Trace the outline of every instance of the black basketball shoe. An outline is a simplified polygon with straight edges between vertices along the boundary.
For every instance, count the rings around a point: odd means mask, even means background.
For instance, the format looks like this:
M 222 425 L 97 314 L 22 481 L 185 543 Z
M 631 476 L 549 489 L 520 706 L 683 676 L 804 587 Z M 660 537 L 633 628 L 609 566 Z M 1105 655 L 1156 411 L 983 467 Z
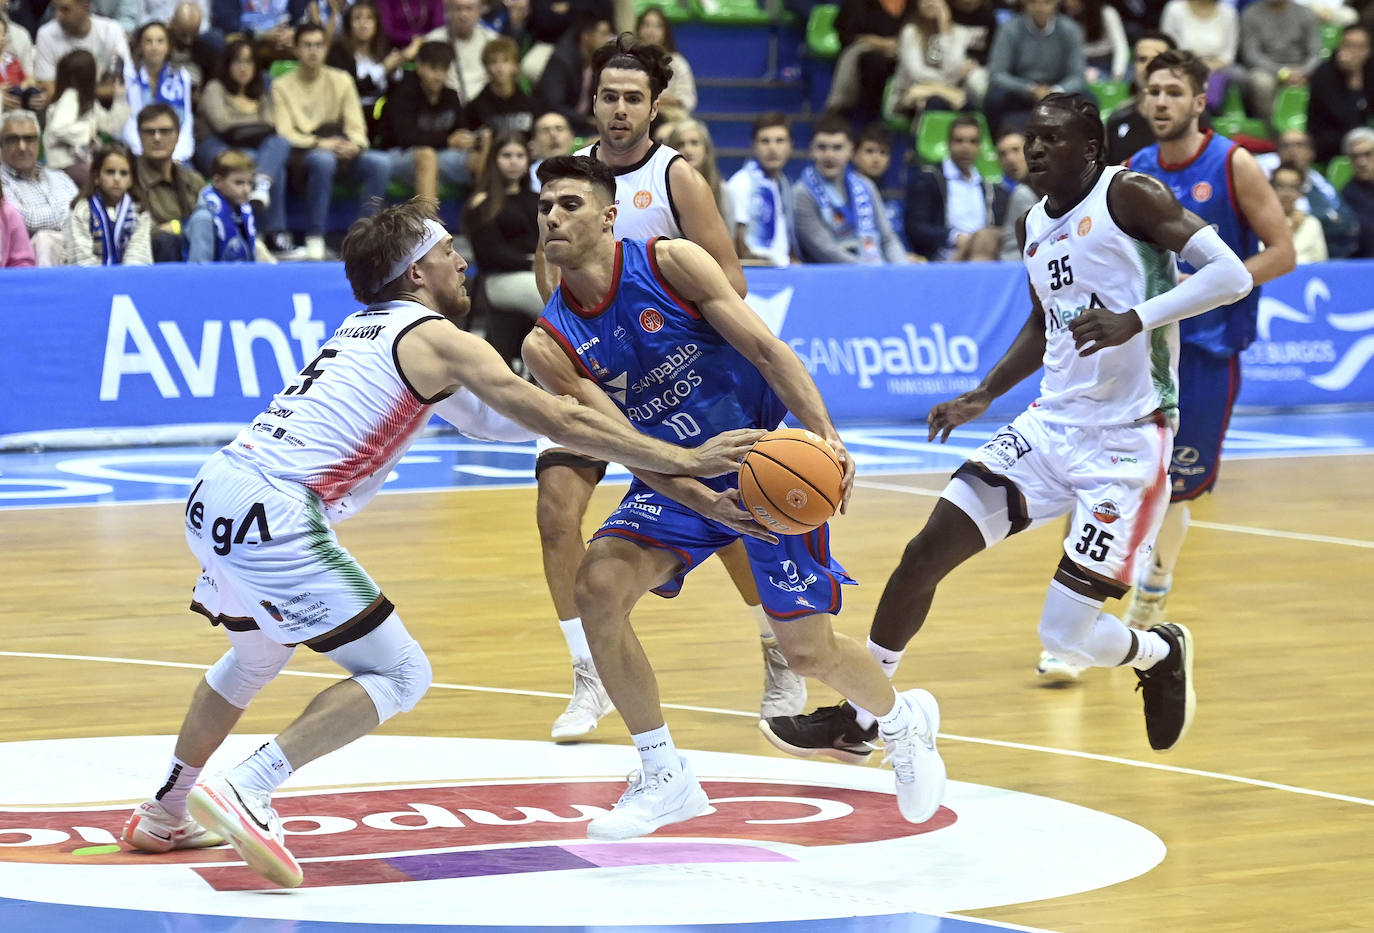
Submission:
M 1168 751 L 1180 741 L 1189 729 L 1196 708 L 1196 697 L 1192 681 L 1193 653 L 1192 635 L 1186 627 L 1173 623 L 1162 623 L 1148 629 L 1162 637 L 1170 646 L 1170 654 L 1149 670 L 1136 670 L 1139 683 L 1136 688 L 1142 693 L 1147 735 L 1152 749 L 1162 752 Z
M 877 747 L 878 729 L 876 722 L 864 730 L 857 725 L 855 708 L 843 701 L 840 705 L 820 708 L 808 714 L 791 716 L 778 716 L 761 719 L 758 726 L 770 743 L 782 751 L 800 757 L 828 756 L 844 762 L 863 763 Z

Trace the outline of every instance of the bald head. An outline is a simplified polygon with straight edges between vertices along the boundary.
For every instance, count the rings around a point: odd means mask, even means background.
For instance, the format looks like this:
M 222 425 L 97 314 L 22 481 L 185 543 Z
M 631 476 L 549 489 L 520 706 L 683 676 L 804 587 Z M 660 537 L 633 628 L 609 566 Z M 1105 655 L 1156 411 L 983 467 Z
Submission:
M 198 4 L 191 2 L 182 2 L 177 5 L 168 24 L 169 31 L 173 34 L 176 39 L 184 44 L 191 42 L 200 32 L 202 21 L 202 12 Z

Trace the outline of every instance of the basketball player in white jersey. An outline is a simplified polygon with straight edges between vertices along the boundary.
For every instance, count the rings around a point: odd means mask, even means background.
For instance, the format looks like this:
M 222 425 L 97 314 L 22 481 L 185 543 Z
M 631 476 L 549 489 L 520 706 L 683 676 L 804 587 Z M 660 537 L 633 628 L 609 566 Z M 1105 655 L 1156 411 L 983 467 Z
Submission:
M 1012 345 L 977 388 L 930 410 L 928 435 L 944 442 L 955 428 L 984 414 L 992 401 L 1043 366 L 1040 395 L 1030 408 L 1001 430 L 954 473 L 921 532 L 908 544 L 882 595 L 870 632 L 870 649 L 891 675 L 928 614 L 937 583 L 972 555 L 1020 531 L 1071 513 L 1072 522 L 1042 610 L 1039 633 L 1045 649 L 1080 666 L 1131 666 L 1141 681 L 1148 742 L 1161 753 L 1173 747 L 1189 729 L 1195 704 L 1192 635 L 1182 626 L 1166 623 L 1138 632 L 1102 609 L 1106 600 L 1124 597 L 1147 554 L 1170 497 L 1167 476 L 1177 418 L 1178 321 L 1245 296 L 1252 278 L 1240 259 L 1202 219 L 1182 207 L 1167 187 L 1152 177 L 1105 165 L 1103 127 L 1096 104 L 1083 95 L 1053 94 L 1036 104 L 1025 132 L 1025 150 L 1031 183 L 1046 196 L 1018 221 L 1018 237 L 1031 285 L 1032 314 Z M 847 707 L 830 707 L 802 717 L 784 717 L 760 724 L 776 746 L 797 754 L 849 753 L 845 760 L 861 759 L 870 716 Z M 1177 285 L 1175 253 L 1198 271 Z
M 291 887 L 302 882 L 301 868 L 286 847 L 269 795 L 294 771 L 414 706 L 431 684 L 430 663 L 378 586 L 337 540 L 330 524 L 362 509 L 436 412 L 470 436 L 521 441 L 539 434 L 623 462 L 685 475 L 730 473 L 761 431 L 729 432 L 693 450 L 662 443 L 568 398 L 554 397 L 515 377 L 491 347 L 455 326 L 468 314 L 463 261 L 436 217 L 435 202 L 416 200 L 354 223 L 341 252 L 353 294 L 368 307 L 348 317 L 307 366 L 234 441 L 212 456 L 196 477 L 185 511 L 186 540 L 203 567 L 190 607 L 224 629 L 231 648 L 207 673 L 196 689 L 161 788 L 129 818 L 122 836 L 134 848 L 158 852 L 230 842 L 253 870 L 276 884 Z M 253 698 L 282 669 L 299 644 L 329 657 L 353 676 L 322 691 L 286 730 L 232 770 L 198 783 L 201 770 Z
M 593 114 L 601 139 L 575 154 L 591 156 L 611 167 L 617 176 L 615 236 L 646 241 L 659 236 L 689 239 L 703 247 L 721 267 L 734 290 L 743 298 L 748 289 L 732 239 L 706 180 L 673 149 L 652 140 L 649 129 L 658 112 L 658 98 L 671 76 L 666 54 L 657 46 L 641 44 L 627 33 L 599 48 L 592 58 L 596 92 Z M 577 569 L 587 551 L 581 525 L 593 490 L 605 473 L 606 463 L 541 442 L 536 467 L 538 490 L 537 516 L 546 580 L 573 662 L 573 696 L 566 710 L 555 720 L 551 732 L 554 740 L 572 740 L 589 733 L 613 707 L 596 674 L 573 596 Z M 765 679 L 761 716 L 795 714 L 806 708 L 806 682 L 788 668 L 761 603 L 744 548 L 736 542 L 718 553 L 754 618 L 762 641 Z M 544 265 L 541 245 L 535 261 L 542 296 L 546 302 L 558 284 L 558 268 Z

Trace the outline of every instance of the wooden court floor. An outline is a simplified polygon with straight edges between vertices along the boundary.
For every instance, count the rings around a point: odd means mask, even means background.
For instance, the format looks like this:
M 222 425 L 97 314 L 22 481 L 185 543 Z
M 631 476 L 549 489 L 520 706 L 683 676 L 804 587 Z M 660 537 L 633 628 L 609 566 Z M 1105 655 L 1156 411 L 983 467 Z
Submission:
M 975 558 L 947 581 L 898 675 L 899 687 L 926 686 L 942 701 L 943 752 L 951 778 L 1049 796 L 1120 816 L 1154 831 L 1168 846 L 1166 861 L 1140 878 L 1086 894 L 977 912 L 987 919 L 1067 931 L 1313 931 L 1374 929 L 1374 537 L 1370 458 L 1355 456 L 1227 462 L 1220 492 L 1198 508 L 1169 614 L 1197 636 L 1198 715 L 1186 742 L 1167 757 L 1149 751 L 1129 670 L 1094 671 L 1066 690 L 1041 687 L 1034 676 L 1040 603 L 1059 549 L 1059 529 L 1041 528 Z M 531 691 L 567 691 L 569 668 L 540 572 L 531 489 L 386 495 L 339 529 L 343 541 L 381 583 L 433 660 L 436 681 Z M 223 637 L 185 610 L 196 568 L 182 541 L 179 504 L 0 512 L 0 650 L 209 664 L 223 651 Z M 190 670 L 0 655 L 0 734 L 5 740 L 174 733 L 197 674 Z M 637 612 L 637 628 L 657 668 L 665 702 L 737 710 L 756 709 L 761 678 L 754 633 L 722 571 L 714 561 L 696 572 L 675 602 L 648 597 Z M 849 590 L 839 629 L 862 639 L 883 583 L 903 545 L 926 517 L 943 477 L 924 475 L 862 480 L 849 513 L 833 527 L 834 553 L 862 583 Z M 413 712 L 382 727 L 398 734 L 544 739 L 563 699 L 436 689 Z M 747 717 L 670 710 L 668 719 L 680 747 L 775 755 Z M 284 677 L 266 690 L 242 720 L 240 731 L 274 732 L 300 709 L 320 682 Z M 613 716 L 594 734 L 597 742 L 623 744 L 624 728 Z M 590 516 L 605 515 L 621 492 L 613 485 L 598 491 Z M 297 669 L 330 671 L 328 663 L 298 654 Z M 833 693 L 813 684 L 812 699 L 830 703 Z

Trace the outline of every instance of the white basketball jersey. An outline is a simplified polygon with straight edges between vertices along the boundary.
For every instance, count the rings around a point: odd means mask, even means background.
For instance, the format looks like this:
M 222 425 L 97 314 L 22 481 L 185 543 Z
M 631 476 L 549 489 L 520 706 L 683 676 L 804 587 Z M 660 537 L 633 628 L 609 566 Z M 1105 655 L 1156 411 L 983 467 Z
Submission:
M 294 384 L 285 387 L 250 425 L 243 429 L 227 449 L 252 464 L 265 476 L 302 485 L 319 495 L 332 518 L 346 517 L 369 501 L 430 418 L 435 400 L 422 400 L 400 374 L 394 352 L 396 341 L 411 328 L 427 320 L 445 320 L 436 312 L 414 302 L 396 301 L 376 305 L 347 317 Z
M 1172 252 L 1130 237 L 1119 228 L 1108 207 L 1107 193 L 1112 182 L 1125 168 L 1109 166 L 1083 200 L 1062 217 L 1049 217 L 1044 198 L 1026 216 L 1026 240 L 1023 256 L 1032 286 L 1045 312 L 1046 346 L 1040 396 L 1034 404 L 1050 420 L 1085 425 L 1124 424 L 1142 419 L 1159 410 L 1172 420 L 1177 410 L 1178 327 L 1176 323 L 1138 334 L 1121 346 L 1107 348 L 1085 358 L 1079 356 L 1068 324 L 1088 308 L 1101 306 L 1120 314 L 1173 287 L 1178 279 Z
M 683 236 L 669 190 L 668 171 L 673 161 L 683 157 L 675 150 L 660 143 L 654 143 L 644 158 L 634 165 L 612 168 L 616 175 L 616 203 L 618 211 L 614 226 L 615 238 L 646 241 L 657 236 L 679 238 Z M 577 155 L 596 157 L 599 143 L 578 151 Z

